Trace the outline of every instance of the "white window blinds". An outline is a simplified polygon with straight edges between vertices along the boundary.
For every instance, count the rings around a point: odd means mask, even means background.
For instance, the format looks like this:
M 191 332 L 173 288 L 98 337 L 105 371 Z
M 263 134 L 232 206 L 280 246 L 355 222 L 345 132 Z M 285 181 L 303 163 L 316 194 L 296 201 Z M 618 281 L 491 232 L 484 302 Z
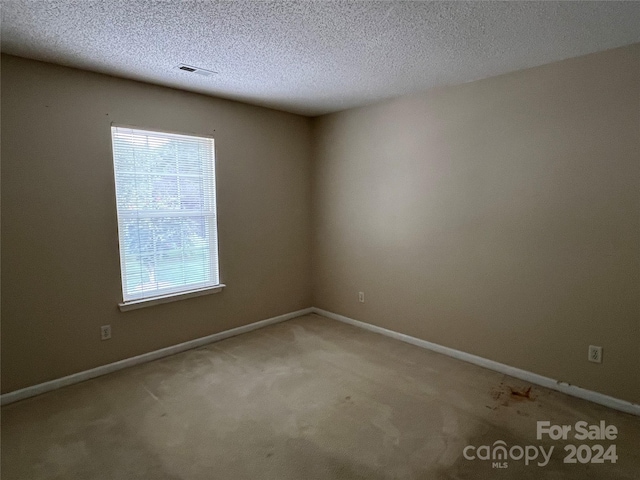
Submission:
M 215 182 L 214 140 L 210 138 L 142 130 L 125 127 L 112 126 L 112 134 L 123 294 L 124 302 L 188 292 L 219 285 Z

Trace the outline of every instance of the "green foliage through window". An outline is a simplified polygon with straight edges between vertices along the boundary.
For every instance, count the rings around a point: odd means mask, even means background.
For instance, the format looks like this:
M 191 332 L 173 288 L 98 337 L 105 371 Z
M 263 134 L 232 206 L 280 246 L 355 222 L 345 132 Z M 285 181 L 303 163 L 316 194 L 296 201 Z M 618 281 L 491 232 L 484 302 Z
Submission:
M 212 138 L 181 135 L 113 126 L 112 134 L 123 290 L 124 301 L 128 301 L 203 288 L 219 284 L 217 249 L 217 228 L 216 219 L 214 145 Z

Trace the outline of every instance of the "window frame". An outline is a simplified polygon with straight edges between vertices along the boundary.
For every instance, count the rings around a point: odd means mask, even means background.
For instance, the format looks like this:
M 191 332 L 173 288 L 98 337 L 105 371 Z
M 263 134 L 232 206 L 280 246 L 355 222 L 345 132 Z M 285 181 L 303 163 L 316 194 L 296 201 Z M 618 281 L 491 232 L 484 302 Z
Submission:
M 219 236 L 217 206 L 217 185 L 215 140 L 213 135 L 180 132 L 111 122 L 110 127 L 111 158 L 113 169 L 113 175 L 118 238 L 118 251 L 120 259 L 120 276 L 122 301 L 117 304 L 121 312 L 189 298 L 221 292 L 226 285 L 222 284 L 219 253 Z M 210 235 L 212 226 L 208 226 L 209 254 L 215 261 L 218 283 L 214 284 L 201 283 L 193 284 L 193 287 L 177 292 L 171 287 L 167 287 L 155 290 L 152 296 L 137 298 L 131 298 L 125 301 L 126 293 L 125 257 L 121 244 L 121 214 L 118 204 L 118 186 L 114 142 L 117 129 L 127 129 L 161 135 L 165 134 L 211 140 L 212 144 L 212 177 L 210 187 L 213 188 L 213 235 Z M 205 201 L 209 200 L 205 194 Z

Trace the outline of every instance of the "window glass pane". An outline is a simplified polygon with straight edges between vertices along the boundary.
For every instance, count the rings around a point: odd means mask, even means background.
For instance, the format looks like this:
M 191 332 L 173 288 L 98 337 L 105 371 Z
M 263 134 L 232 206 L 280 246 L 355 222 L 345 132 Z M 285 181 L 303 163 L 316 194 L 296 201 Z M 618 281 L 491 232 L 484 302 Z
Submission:
M 140 130 L 121 127 L 112 127 L 112 133 L 124 301 L 193 290 L 219 284 L 218 268 L 213 139 Z

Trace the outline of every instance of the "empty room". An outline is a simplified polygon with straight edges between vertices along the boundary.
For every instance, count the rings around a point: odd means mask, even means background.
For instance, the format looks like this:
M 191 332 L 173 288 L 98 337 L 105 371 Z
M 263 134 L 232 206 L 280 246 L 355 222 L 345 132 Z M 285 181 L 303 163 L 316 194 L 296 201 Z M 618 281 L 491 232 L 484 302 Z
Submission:
M 1 1 L 1 352 L 0 475 L 3 480 L 496 479 L 640 479 L 640 2 L 554 2 L 5 0 Z

